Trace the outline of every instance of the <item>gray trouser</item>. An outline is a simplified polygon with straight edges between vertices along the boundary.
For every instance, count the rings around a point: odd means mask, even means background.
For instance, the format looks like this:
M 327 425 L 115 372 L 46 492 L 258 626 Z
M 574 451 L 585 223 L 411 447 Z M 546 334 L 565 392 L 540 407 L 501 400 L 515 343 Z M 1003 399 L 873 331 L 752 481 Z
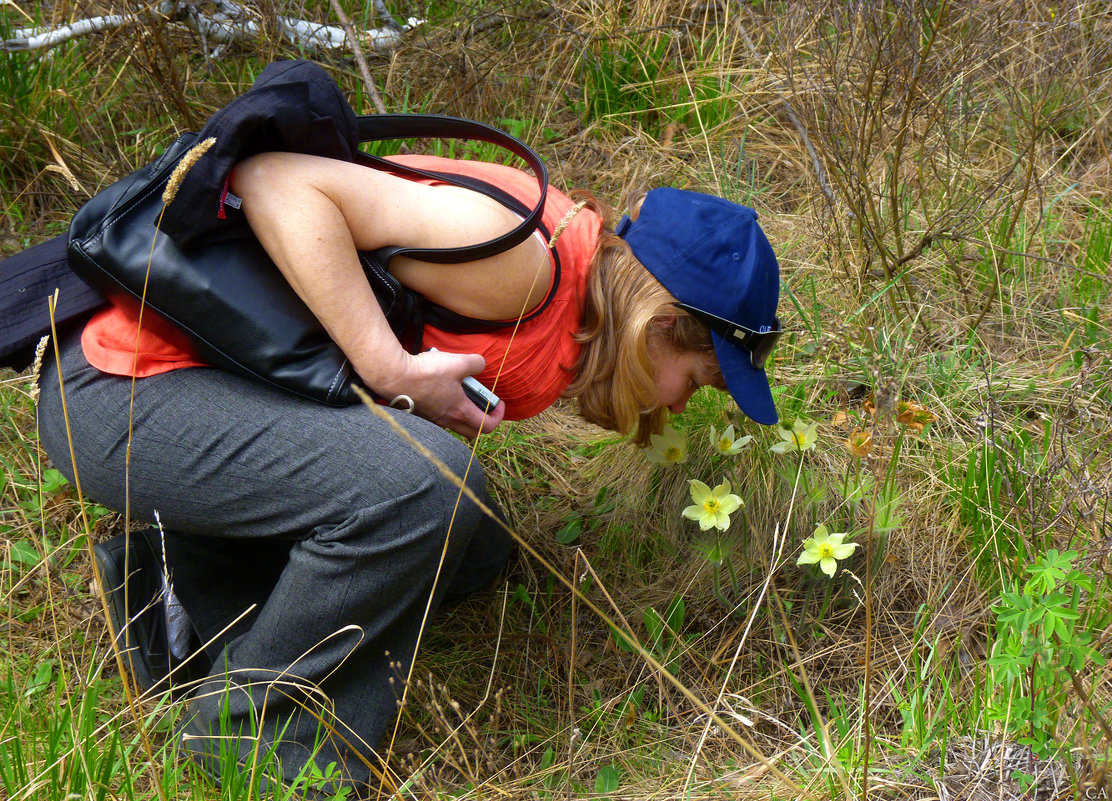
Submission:
M 509 536 L 465 497 L 438 470 L 365 407 L 332 408 L 310 403 L 217 369 L 189 368 L 135 382 L 129 494 L 131 518 L 151 521 L 156 509 L 167 533 L 167 556 L 172 582 L 204 643 L 255 603 L 255 610 L 208 647 L 215 667 L 190 704 L 190 732 L 217 732 L 222 714 L 233 731 L 258 732 L 264 748 L 273 745 L 287 775 L 296 774 L 322 731 L 325 740 L 316 762 L 322 767 L 334 760 L 356 783 L 367 779 L 365 763 L 396 713 L 396 703 L 431 592 L 434 610 L 443 598 L 467 594 L 492 581 L 512 550 Z M 76 331 L 63 339 L 61 366 L 79 477 L 84 495 L 119 511 L 125 504 L 125 461 L 131 380 L 99 373 L 84 360 Z M 54 365 L 43 371 L 39 413 L 43 446 L 61 471 L 74 478 Z M 395 419 L 461 476 L 468 470 L 469 448 L 446 432 L 421 418 L 396 412 Z M 469 468 L 468 485 L 491 506 L 477 461 Z M 432 584 L 442 552 L 446 553 L 435 593 Z

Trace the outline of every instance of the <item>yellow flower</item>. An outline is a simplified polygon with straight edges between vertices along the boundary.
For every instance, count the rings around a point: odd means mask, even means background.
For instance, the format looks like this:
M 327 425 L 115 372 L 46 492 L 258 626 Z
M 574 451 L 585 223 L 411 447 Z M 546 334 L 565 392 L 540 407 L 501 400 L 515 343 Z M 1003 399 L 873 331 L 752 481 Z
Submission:
M 782 440 L 770 447 L 771 452 L 782 453 L 793 451 L 803 451 L 813 449 L 817 440 L 817 431 L 818 423 L 813 423 L 808 426 L 801 420 L 797 419 L 789 430 L 782 425 L 777 427 L 777 431 Z
M 825 525 L 819 525 L 816 529 L 813 536 L 803 543 L 804 551 L 797 560 L 798 565 L 817 563 L 822 571 L 829 577 L 834 577 L 838 561 L 849 557 L 858 546 L 858 543 L 842 543 L 846 533 L 829 533 Z
M 654 434 L 650 437 L 651 445 L 646 451 L 646 456 L 650 462 L 665 465 L 672 465 L 684 463 L 687 459 L 687 445 L 685 435 L 671 426 L 666 426 L 662 434 L 658 435 Z
M 872 451 L 874 443 L 872 433 L 867 431 L 857 430 L 850 434 L 844 442 L 846 449 L 853 455 L 859 457 L 865 457 Z
M 736 438 L 733 425 L 729 425 L 720 435 L 712 425 L 710 428 L 710 439 L 713 447 L 720 453 L 724 455 L 736 455 L 752 440 L 752 436 L 747 436 Z
M 701 530 L 705 531 L 713 527 L 724 531 L 730 526 L 729 515 L 738 509 L 742 504 L 740 497 L 730 493 L 730 483 L 725 480 L 713 490 L 704 483 L 692 478 L 689 482 L 692 505 L 685 508 L 682 513 L 684 517 L 698 522 Z

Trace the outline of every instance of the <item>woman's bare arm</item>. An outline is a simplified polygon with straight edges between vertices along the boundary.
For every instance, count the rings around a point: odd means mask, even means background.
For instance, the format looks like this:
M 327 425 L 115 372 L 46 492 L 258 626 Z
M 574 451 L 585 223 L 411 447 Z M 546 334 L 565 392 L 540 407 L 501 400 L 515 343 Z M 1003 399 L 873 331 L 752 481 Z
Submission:
M 280 270 L 350 360 L 356 372 L 368 386 L 386 398 L 405 393 L 414 399 L 418 414 L 467 436 L 495 428 L 505 411 L 502 405 L 483 421 L 481 412 L 464 396 L 460 384 L 464 376 L 479 373 L 485 365 L 481 356 L 440 353 L 407 354 L 393 334 L 360 267 L 356 252 L 388 246 L 449 247 L 471 244 L 498 236 L 517 224 L 517 217 L 481 195 L 452 187 L 429 187 L 358 165 L 296 154 L 268 153 L 250 158 L 235 167 L 231 189 L 244 200 L 243 209 L 254 232 Z M 470 316 L 505 319 L 534 304 L 548 288 L 548 256 L 542 245 L 533 238 L 502 255 L 464 265 L 411 265 L 406 283 L 436 302 Z

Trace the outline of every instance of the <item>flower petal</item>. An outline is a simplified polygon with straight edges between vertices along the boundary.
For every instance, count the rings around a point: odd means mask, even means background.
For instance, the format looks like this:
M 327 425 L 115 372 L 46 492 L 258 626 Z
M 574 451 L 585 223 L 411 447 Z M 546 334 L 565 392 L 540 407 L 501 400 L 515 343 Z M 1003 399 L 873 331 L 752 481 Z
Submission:
M 741 499 L 739 496 L 732 494 L 727 494 L 720 499 L 720 510 L 726 514 L 731 514 L 741 507 L 742 503 Z
M 670 465 L 682 463 L 687 460 L 687 447 L 685 435 L 671 426 L 666 426 L 663 433 L 650 435 L 650 448 L 646 450 L 646 458 L 654 464 Z
M 808 548 L 801 554 L 797 560 L 797 564 L 801 565 L 806 564 L 813 564 L 819 561 L 820 556 L 817 550 L 812 550 Z
M 853 554 L 859 543 L 845 543 L 837 545 L 833 549 L 833 554 L 834 558 L 839 560 L 847 558 Z
M 823 573 L 832 578 L 834 576 L 837 566 L 837 561 L 832 558 L 826 558 L 819 561 L 819 566 Z
M 693 502 L 696 504 L 702 505 L 711 494 L 711 491 L 707 484 L 697 479 L 689 479 L 690 494 Z

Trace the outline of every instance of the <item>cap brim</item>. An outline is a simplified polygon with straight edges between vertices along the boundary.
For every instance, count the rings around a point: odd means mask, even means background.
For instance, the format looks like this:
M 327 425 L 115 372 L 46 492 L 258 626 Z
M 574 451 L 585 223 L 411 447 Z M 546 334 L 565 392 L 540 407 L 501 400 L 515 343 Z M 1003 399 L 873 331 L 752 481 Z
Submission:
M 743 412 L 757 423 L 771 425 L 778 422 L 778 417 L 765 371 L 752 366 L 749 351 L 730 343 L 717 333 L 712 332 L 712 338 L 718 363 L 725 379 L 728 391 Z

